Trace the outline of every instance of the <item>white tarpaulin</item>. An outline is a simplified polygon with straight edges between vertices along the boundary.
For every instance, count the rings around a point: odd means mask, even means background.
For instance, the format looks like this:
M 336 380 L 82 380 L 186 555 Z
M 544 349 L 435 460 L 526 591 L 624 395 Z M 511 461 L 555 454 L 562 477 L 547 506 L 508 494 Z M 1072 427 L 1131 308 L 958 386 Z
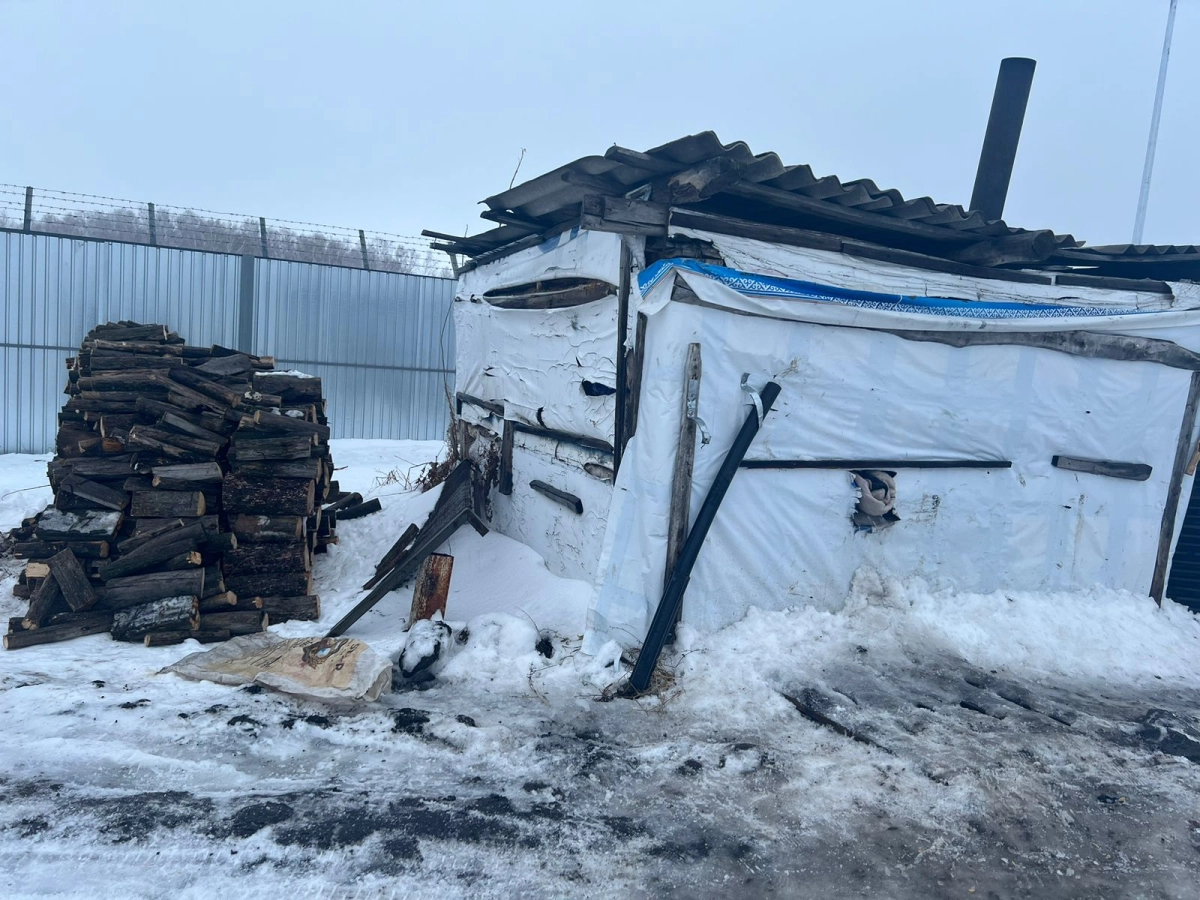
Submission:
M 697 444 L 691 508 L 693 518 L 748 410 L 742 374 L 757 388 L 773 379 L 783 391 L 748 454 L 749 459 L 1003 460 L 1011 468 L 896 469 L 897 524 L 863 532 L 850 521 L 859 494 L 846 470 L 764 469 L 738 471 L 701 552 L 684 603 L 684 620 L 706 630 L 737 621 L 752 606 L 774 609 L 806 604 L 838 609 L 856 572 L 871 569 L 971 591 L 1057 589 L 1101 584 L 1146 593 L 1150 585 L 1162 516 L 1192 373 L 1152 363 L 1087 358 L 1024 346 L 954 346 L 914 341 L 878 330 L 1098 331 L 1173 337 L 1195 347 L 1198 317 L 1195 311 L 1152 312 L 1106 302 L 1084 289 L 1068 307 L 1010 297 L 979 305 L 921 293 L 880 299 L 820 284 L 801 287 L 687 260 L 653 266 L 641 278 L 649 318 L 638 429 L 622 463 L 608 519 L 587 648 L 593 650 L 610 637 L 627 645 L 640 642 L 662 591 L 670 486 L 677 444 L 684 362 L 689 342 L 700 342 L 704 359 L 699 412 L 714 436 L 710 445 Z M 1050 465 L 1054 455 L 1148 464 L 1153 474 L 1142 482 L 1067 471 Z M 676 277 L 688 286 L 698 302 L 670 302 Z

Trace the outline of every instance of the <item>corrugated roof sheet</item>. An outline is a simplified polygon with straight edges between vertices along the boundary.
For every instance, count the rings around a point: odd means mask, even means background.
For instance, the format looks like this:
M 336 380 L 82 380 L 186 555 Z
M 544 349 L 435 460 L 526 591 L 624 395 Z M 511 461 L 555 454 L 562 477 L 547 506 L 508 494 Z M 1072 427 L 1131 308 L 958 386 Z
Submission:
M 833 175 L 819 176 L 807 165 L 785 165 L 776 153 L 755 154 L 745 142 L 722 143 L 710 130 L 676 140 L 644 152 L 613 146 L 602 156 L 587 156 L 487 198 L 483 218 L 500 223 L 496 228 L 465 238 L 425 232 L 446 242 L 436 246 L 472 257 L 493 258 L 579 220 L 583 199 L 595 195 L 660 200 L 663 182 L 707 164 L 717 166 L 724 173 L 717 188 L 681 202 L 668 198 L 671 205 L 753 221 L 804 228 L 871 242 L 892 248 L 949 257 L 966 245 L 1029 232 L 956 205 L 938 203 L 928 197 L 906 198 L 897 190 L 881 188 L 869 179 L 842 181 Z M 1047 232 L 1057 250 L 1034 268 L 1094 267 L 1097 273 L 1153 278 L 1165 263 L 1174 274 L 1187 271 L 1200 278 L 1200 250 L 1195 247 L 1084 247 L 1071 236 Z

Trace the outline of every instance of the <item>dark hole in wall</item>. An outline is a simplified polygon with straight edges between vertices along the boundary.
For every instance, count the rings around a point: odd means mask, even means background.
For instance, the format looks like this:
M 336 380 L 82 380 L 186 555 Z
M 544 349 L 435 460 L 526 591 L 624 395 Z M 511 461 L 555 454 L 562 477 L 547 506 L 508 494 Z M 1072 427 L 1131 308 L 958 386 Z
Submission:
M 590 381 L 586 379 L 582 381 L 582 389 L 584 394 L 591 397 L 600 396 L 605 396 L 615 394 L 615 387 L 610 386 L 599 382 Z
M 509 287 L 496 289 L 487 292 L 482 296 L 490 305 L 507 309 L 553 309 L 570 307 L 588 303 L 616 294 L 616 286 L 601 280 L 577 278 L 559 278 L 542 280 Z

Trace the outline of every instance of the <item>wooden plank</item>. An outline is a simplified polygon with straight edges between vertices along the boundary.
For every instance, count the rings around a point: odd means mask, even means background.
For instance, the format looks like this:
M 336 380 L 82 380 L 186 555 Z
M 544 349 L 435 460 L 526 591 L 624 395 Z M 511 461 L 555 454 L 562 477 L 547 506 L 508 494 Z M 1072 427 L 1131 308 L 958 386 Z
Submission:
M 581 204 L 580 229 L 585 230 L 617 233 L 624 235 L 665 236 L 667 232 L 668 207 L 664 204 L 597 195 L 587 195 Z
M 627 366 L 627 387 L 624 405 L 626 409 L 624 431 L 624 440 L 625 446 L 637 431 L 643 373 L 646 336 L 648 324 L 648 316 L 638 312 L 635 333 L 635 342 Z
M 681 400 L 679 436 L 674 464 L 668 520 L 666 562 L 664 572 L 664 588 L 674 572 L 690 525 L 690 503 L 693 484 L 698 409 L 702 368 L 701 346 L 693 341 L 689 345 L 684 367 Z M 676 617 L 676 623 L 682 618 L 682 602 Z M 668 643 L 674 643 L 674 629 L 668 636 Z
M 498 492 L 504 495 L 511 495 L 513 490 L 513 457 L 515 430 L 513 422 L 505 420 L 503 428 L 501 443 Z
M 913 341 L 935 342 L 957 347 L 984 345 L 1003 345 L 1026 346 L 1090 358 L 1100 358 L 1125 361 L 1144 361 L 1192 371 L 1200 370 L 1200 355 L 1168 340 L 1084 331 L 1040 332 L 953 332 L 877 329 L 882 332 Z
M 1152 467 L 1146 464 L 1088 459 L 1058 455 L 1052 456 L 1052 466 L 1066 470 L 1138 481 L 1146 481 L 1152 473 Z
M 1185 472 L 1192 449 L 1198 407 L 1200 407 L 1200 372 L 1193 372 L 1188 395 L 1183 414 L 1170 481 L 1160 528 L 1160 533 L 1150 592 L 1150 596 L 1161 606 L 1165 589 L 1172 544 Z
M 619 472 L 621 458 L 627 441 L 626 429 L 628 379 L 628 351 L 627 346 L 629 306 L 631 283 L 632 254 L 627 240 L 622 238 L 620 248 L 617 320 L 616 373 L 616 391 L 614 415 L 613 450 L 613 470 Z
M 513 422 L 516 432 L 533 435 L 567 443 L 611 454 L 615 452 L 612 444 L 599 439 L 560 430 L 531 425 L 520 422 Z
M 420 529 L 415 523 L 409 525 L 376 566 L 375 574 L 362 586 L 364 590 L 370 590 L 377 582 L 394 568 L 401 558 L 404 552 L 415 539 Z
M 415 581 L 414 592 L 406 629 L 411 628 L 413 623 L 422 619 L 431 619 L 435 613 L 440 613 L 444 619 L 454 559 L 452 555 L 431 552 L 418 567 Z
M 964 460 L 948 460 L 860 459 L 823 459 L 811 460 L 789 459 L 748 459 L 741 462 L 740 467 L 747 469 L 844 469 L 849 470 L 872 469 L 890 470 L 895 469 L 916 469 L 927 468 L 932 469 L 955 468 L 992 469 L 1006 469 L 1012 467 L 1012 461 L 996 459 Z
M 531 480 L 529 485 L 532 489 L 578 514 L 583 514 L 583 505 L 581 500 L 578 496 L 554 487 L 541 480 Z
M 50 573 L 58 584 L 61 593 L 72 612 L 80 612 L 88 609 L 96 603 L 97 596 L 75 554 L 69 549 L 64 549 L 49 560 Z
M 952 252 L 953 259 L 966 263 L 986 267 L 1015 264 L 1034 264 L 1043 262 L 1051 256 L 1058 247 L 1053 232 L 1042 230 L 1013 234 L 981 241 Z
M 505 408 L 502 402 L 488 400 L 482 399 L 461 391 L 456 393 L 457 414 L 461 415 L 463 403 L 468 403 L 491 413 L 502 418 L 505 414 Z

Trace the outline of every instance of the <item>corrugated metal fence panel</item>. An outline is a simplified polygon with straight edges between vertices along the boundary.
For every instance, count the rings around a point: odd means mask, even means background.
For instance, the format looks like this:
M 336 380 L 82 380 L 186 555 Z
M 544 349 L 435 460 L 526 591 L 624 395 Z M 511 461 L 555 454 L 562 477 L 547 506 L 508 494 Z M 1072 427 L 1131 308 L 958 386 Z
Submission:
M 195 344 L 230 343 L 235 338 L 239 257 L 125 244 L 5 233 L 0 234 L 0 299 L 3 303 L 0 337 L 5 401 L 1 415 L 0 452 L 43 452 L 53 448 L 57 412 L 63 400 L 62 391 L 66 378 L 64 360 L 75 352 L 89 329 L 99 322 L 127 319 L 168 324 Z
M 334 437 L 438 439 L 445 435 L 449 414 L 446 386 L 452 387 L 455 352 L 452 317 L 454 282 L 448 279 L 358 270 L 284 261 L 257 260 L 254 351 L 274 354 L 278 367 L 298 369 L 322 377 Z
M 125 319 L 166 324 L 193 344 L 236 346 L 242 257 L 91 240 L 78 240 L 0 232 L 0 372 L 4 401 L 0 410 L 0 452 L 44 452 L 52 450 L 66 373 L 63 365 L 95 323 Z M 449 413 L 444 387 L 452 382 L 454 343 L 451 310 L 455 283 L 448 279 L 372 272 L 311 264 L 256 260 L 254 351 L 275 356 L 280 366 L 306 370 L 323 378 L 335 437 L 437 439 L 444 435 Z

